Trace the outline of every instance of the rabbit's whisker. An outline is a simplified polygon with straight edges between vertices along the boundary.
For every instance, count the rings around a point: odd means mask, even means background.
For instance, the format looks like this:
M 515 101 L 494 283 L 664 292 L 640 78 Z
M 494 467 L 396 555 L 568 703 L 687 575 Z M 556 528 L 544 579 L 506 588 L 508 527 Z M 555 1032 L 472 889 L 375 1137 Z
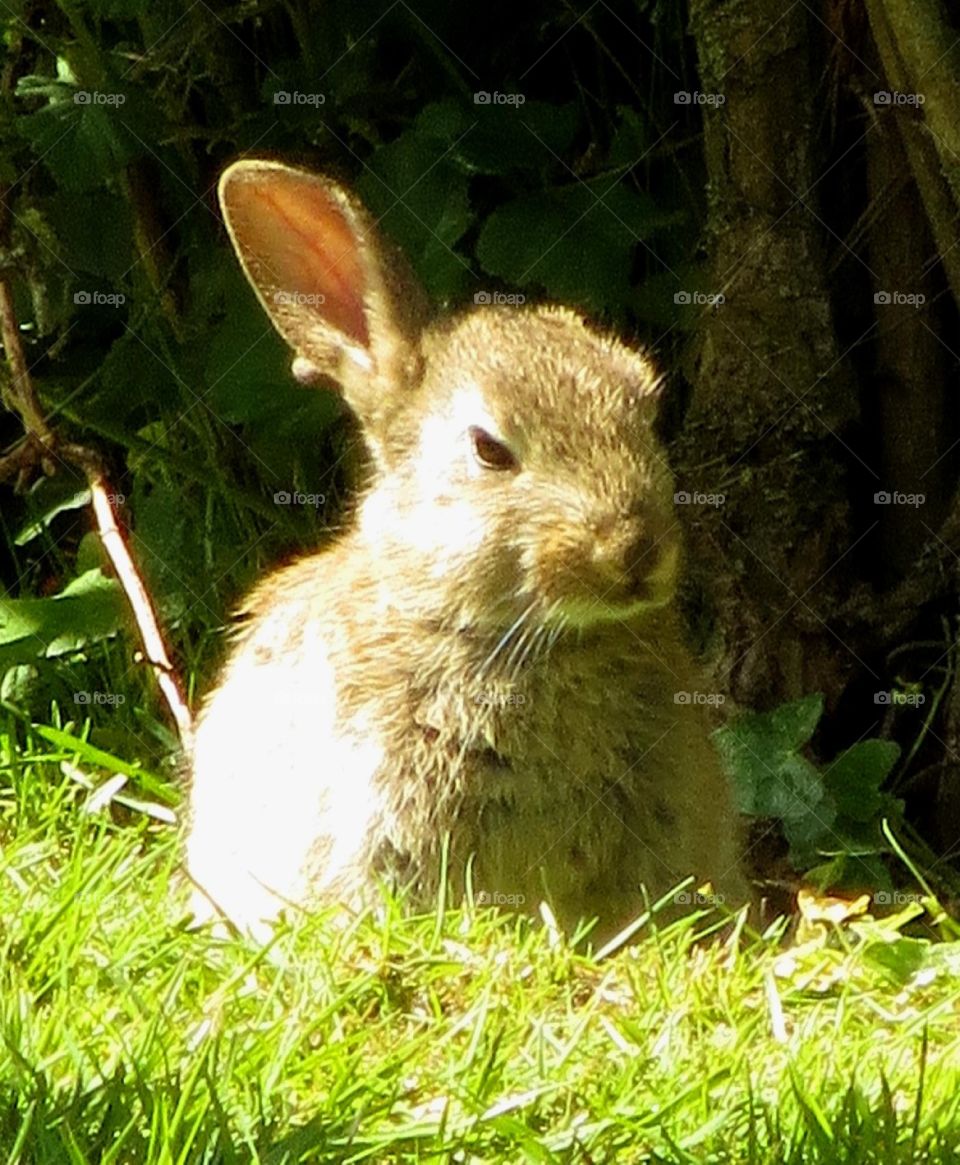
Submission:
M 507 673 L 513 677 L 518 673 L 523 662 L 529 653 L 529 645 L 539 633 L 540 629 L 539 625 L 525 627 L 518 636 L 505 661 Z
M 550 651 L 565 631 L 568 625 L 568 621 L 566 616 L 562 616 L 549 633 L 547 641 L 545 653 Z
M 519 674 L 523 667 L 529 662 L 535 662 L 542 653 L 540 649 L 543 641 L 544 629 L 542 625 L 536 628 L 524 644 L 524 649 L 516 661 L 515 676 Z
M 496 644 L 491 652 L 478 668 L 477 675 L 478 680 L 482 680 L 500 653 L 508 644 L 511 638 L 519 629 L 535 608 L 535 601 L 531 601 Z
M 515 680 L 527 663 L 535 663 L 549 654 L 566 625 L 566 619 L 562 617 L 558 625 L 551 628 L 551 621 L 559 607 L 559 600 L 554 600 L 541 620 L 534 629 L 527 629 L 522 638 L 522 644 L 517 644 L 522 650 L 511 652 L 510 661 L 512 668 L 511 680 Z

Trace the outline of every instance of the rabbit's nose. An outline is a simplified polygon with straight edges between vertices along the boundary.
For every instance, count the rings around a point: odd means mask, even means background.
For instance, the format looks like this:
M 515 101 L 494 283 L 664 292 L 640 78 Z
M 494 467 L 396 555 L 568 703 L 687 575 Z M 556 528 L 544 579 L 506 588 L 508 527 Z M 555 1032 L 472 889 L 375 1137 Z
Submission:
M 624 573 L 637 575 L 641 577 L 655 568 L 659 552 L 658 539 L 649 522 L 628 511 L 617 514 L 609 514 L 593 524 L 593 532 L 595 540 L 594 551 L 597 558 L 606 560 L 612 567 Z
M 661 528 L 641 519 L 621 517 L 615 520 L 611 519 L 598 530 L 594 550 L 595 561 L 624 599 L 659 603 L 668 599 L 672 593 L 676 571 L 676 549 L 669 538 L 664 537 Z

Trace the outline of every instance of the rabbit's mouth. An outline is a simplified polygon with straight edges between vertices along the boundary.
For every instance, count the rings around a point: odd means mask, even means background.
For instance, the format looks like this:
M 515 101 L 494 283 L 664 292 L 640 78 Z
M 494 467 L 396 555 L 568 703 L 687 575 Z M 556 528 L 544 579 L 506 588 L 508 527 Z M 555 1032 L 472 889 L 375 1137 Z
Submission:
M 554 605 L 546 621 L 550 623 L 561 622 L 569 626 L 582 629 L 605 623 L 630 621 L 667 606 L 672 601 L 674 590 L 667 590 L 653 582 L 645 582 L 619 594 L 611 593 L 570 597 Z
M 576 570 L 564 571 L 561 579 L 555 579 L 545 621 L 550 624 L 561 623 L 582 629 L 597 624 L 633 619 L 668 605 L 674 597 L 679 569 L 680 551 L 677 542 L 664 542 L 646 547 L 643 555 L 611 556 L 600 554 Z

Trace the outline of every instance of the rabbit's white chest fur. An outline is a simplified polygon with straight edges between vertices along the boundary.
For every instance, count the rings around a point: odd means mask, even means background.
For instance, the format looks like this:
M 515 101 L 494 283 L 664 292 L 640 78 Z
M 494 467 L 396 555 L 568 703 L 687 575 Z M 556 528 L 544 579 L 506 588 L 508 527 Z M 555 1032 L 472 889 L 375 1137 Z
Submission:
M 307 856 L 322 843 L 327 876 L 334 880 L 338 870 L 354 870 L 365 847 L 371 820 L 377 816 L 378 799 L 374 779 L 383 762 L 383 747 L 373 729 L 359 718 L 345 734 L 339 722 L 336 676 L 321 626 L 309 621 L 310 600 L 295 600 L 258 621 L 224 672 L 223 683 L 198 723 L 193 752 L 193 770 L 204 778 L 193 782 L 192 818 L 207 827 L 193 830 L 187 847 L 191 874 L 223 913 L 254 931 L 286 902 L 302 901 L 306 893 Z M 305 774 L 305 768 L 315 770 L 315 780 Z

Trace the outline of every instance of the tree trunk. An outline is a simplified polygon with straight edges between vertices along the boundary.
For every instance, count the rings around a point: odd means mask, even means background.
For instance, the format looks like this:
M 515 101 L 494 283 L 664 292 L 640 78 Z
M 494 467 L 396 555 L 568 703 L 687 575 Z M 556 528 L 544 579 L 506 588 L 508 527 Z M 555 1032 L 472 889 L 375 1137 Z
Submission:
M 960 509 L 956 496 L 958 353 L 951 341 L 960 321 L 960 113 L 958 36 L 939 0 L 867 0 L 866 11 L 849 0 L 786 7 L 775 0 L 690 0 L 704 93 L 705 149 L 709 198 L 707 246 L 716 305 L 705 310 L 688 370 L 695 391 L 678 452 L 682 488 L 695 499 L 677 511 L 687 523 L 691 580 L 712 605 L 717 685 L 745 707 L 766 708 L 814 691 L 824 692 L 828 715 L 843 706 L 825 735 L 834 748 L 860 736 L 890 734 L 909 746 L 895 784 L 927 838 L 943 857 L 954 844 L 960 813 L 960 700 L 954 624 L 960 572 Z M 929 719 L 907 717 L 874 704 L 874 694 L 911 680 L 927 692 Z M 724 495 L 723 504 L 697 504 L 696 495 Z
M 693 577 L 708 585 L 723 635 L 717 681 L 741 704 L 762 708 L 819 689 L 834 703 L 858 660 L 829 630 L 831 616 L 850 586 L 852 534 L 846 481 L 849 463 L 857 458 L 846 433 L 859 412 L 854 378 L 836 341 L 827 284 L 824 240 L 829 234 L 817 205 L 818 160 L 811 128 L 817 120 L 817 77 L 823 75 L 808 10 L 802 5 L 785 8 L 776 0 L 691 0 L 691 15 L 705 91 L 724 95 L 724 102 L 706 106 L 705 135 L 709 197 L 708 234 L 714 291 L 724 297 L 703 319 L 691 372 L 695 392 L 681 444 L 679 461 L 688 492 L 725 495 L 724 504 L 685 506 Z

